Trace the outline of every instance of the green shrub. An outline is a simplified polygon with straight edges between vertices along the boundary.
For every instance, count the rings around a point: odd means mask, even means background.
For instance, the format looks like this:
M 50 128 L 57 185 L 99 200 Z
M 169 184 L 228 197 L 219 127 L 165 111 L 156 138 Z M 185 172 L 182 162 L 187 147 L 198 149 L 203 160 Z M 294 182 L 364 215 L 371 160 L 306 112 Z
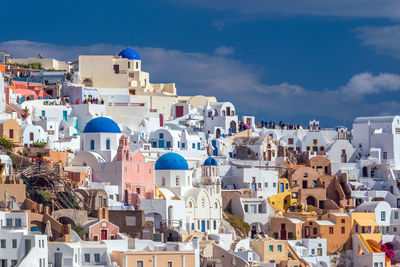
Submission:
M 14 145 L 12 141 L 4 137 L 0 137 L 0 146 L 1 146 L 7 149 L 8 150 L 12 150 L 14 149 Z
M 36 141 L 32 143 L 33 148 L 34 147 L 43 148 L 46 146 L 47 142 L 41 141 Z
M 250 230 L 250 225 L 242 220 L 241 218 L 236 215 L 235 215 L 225 212 L 226 217 L 227 215 L 228 221 L 231 225 L 231 226 L 239 231 L 245 236 L 247 236 Z

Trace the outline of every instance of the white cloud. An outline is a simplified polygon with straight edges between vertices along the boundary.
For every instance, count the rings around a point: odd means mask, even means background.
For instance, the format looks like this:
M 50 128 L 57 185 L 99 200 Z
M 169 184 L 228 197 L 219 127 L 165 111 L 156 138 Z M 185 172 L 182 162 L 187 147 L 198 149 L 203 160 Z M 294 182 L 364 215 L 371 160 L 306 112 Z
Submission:
M 240 0 L 221 0 L 217 1 L 205 0 L 200 1 L 196 0 L 169 0 L 178 4 L 184 3 L 193 6 L 221 10 L 231 10 L 237 13 L 247 15 L 259 15 L 263 16 L 268 15 L 305 15 L 328 16 L 351 17 L 380 18 L 392 18 L 396 19 L 400 17 L 400 2 L 396 0 L 312 0 L 249 0 L 244 2 Z
M 214 50 L 214 54 L 218 56 L 225 56 L 229 55 L 234 54 L 234 48 L 230 46 L 225 46 L 223 45 L 218 47 Z
M 378 53 L 391 55 L 397 58 L 400 58 L 400 25 L 392 25 L 394 26 L 378 27 L 360 27 L 355 30 L 358 38 L 362 41 L 364 45 L 369 46 L 375 49 Z
M 375 75 L 367 72 L 354 75 L 346 85 L 336 89 L 326 89 L 315 91 L 306 89 L 301 86 L 284 82 L 273 85 L 263 83 L 261 77 L 265 74 L 260 66 L 245 63 L 238 60 L 204 53 L 190 53 L 177 50 L 167 50 L 162 48 L 144 47 L 133 47 L 141 54 L 143 61 L 143 69 L 150 72 L 151 82 L 176 82 L 179 95 L 215 95 L 221 101 L 230 101 L 234 103 L 240 113 L 249 114 L 264 115 L 263 119 L 292 118 L 294 123 L 299 116 L 316 117 L 322 117 L 351 121 L 357 116 L 366 115 L 380 115 L 388 113 L 395 114 L 400 108 L 400 103 L 394 100 L 390 101 L 381 100 L 377 97 L 373 102 L 368 102 L 364 96 L 369 94 L 392 93 L 400 90 L 400 75 L 387 73 Z M 52 44 L 21 41 L 0 42 L 0 46 L 16 57 L 36 56 L 39 52 L 48 57 L 71 60 L 77 59 L 79 54 L 116 54 L 127 46 L 104 44 L 98 44 L 87 46 L 60 46 Z
M 381 73 L 375 76 L 369 72 L 365 72 L 353 76 L 350 80 L 345 86 L 341 87 L 341 92 L 347 95 L 354 97 L 359 97 L 363 95 L 369 94 L 380 93 L 387 91 L 400 91 L 400 76 L 396 74 L 385 73 Z

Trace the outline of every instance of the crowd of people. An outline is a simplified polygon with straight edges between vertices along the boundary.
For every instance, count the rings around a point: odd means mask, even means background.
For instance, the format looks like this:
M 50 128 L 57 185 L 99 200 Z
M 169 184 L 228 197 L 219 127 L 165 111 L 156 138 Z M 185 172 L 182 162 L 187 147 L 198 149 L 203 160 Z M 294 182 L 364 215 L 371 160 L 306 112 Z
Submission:
M 82 101 L 80 98 L 75 101 L 75 104 L 89 104 L 87 103 L 96 104 L 104 104 L 104 100 L 103 99 L 99 100 L 98 98 L 86 98 Z
M 262 121 L 257 121 L 257 127 L 260 128 L 266 128 L 273 129 L 277 128 L 284 129 L 294 130 L 298 129 L 302 129 L 302 126 L 299 124 L 286 124 L 285 122 L 281 121 L 277 124 L 276 121 L 268 121 L 260 120 Z

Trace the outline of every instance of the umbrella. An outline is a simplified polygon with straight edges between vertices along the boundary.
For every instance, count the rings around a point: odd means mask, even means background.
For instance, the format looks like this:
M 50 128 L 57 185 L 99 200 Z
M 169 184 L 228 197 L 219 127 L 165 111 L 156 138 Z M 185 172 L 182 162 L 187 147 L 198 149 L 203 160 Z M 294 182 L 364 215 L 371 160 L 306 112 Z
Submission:
M 45 234 L 49 237 L 47 238 L 51 238 L 53 237 L 52 235 L 51 224 L 49 220 L 47 220 L 45 230 Z

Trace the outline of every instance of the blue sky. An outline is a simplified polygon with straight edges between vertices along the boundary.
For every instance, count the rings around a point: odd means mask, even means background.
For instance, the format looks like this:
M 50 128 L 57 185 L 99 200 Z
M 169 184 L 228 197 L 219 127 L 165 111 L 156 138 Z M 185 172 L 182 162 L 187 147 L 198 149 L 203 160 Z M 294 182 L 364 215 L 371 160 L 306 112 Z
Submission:
M 39 53 L 60 59 L 73 60 L 80 54 L 115 54 L 127 46 L 135 47 L 142 56 L 144 70 L 149 71 L 153 82 L 176 82 L 179 94 L 184 95 L 203 94 L 217 96 L 220 101 L 232 101 L 240 114 L 252 114 L 261 119 L 303 123 L 313 118 L 321 119 L 322 125 L 333 126 L 345 124 L 349 127 L 356 116 L 398 114 L 400 106 L 400 22 L 400 2 L 391 0 L 327 0 L 323 1 L 307 0 L 249 0 L 243 6 L 243 1 L 233 0 L 210 1 L 178 0 L 141 1 L 131 0 L 104 1 L 100 0 L 40 1 L 8 1 L 2 4 L 4 8 L 14 18 L 12 27 L 3 27 L 0 36 L 0 50 L 5 49 L 16 57 L 35 56 Z

